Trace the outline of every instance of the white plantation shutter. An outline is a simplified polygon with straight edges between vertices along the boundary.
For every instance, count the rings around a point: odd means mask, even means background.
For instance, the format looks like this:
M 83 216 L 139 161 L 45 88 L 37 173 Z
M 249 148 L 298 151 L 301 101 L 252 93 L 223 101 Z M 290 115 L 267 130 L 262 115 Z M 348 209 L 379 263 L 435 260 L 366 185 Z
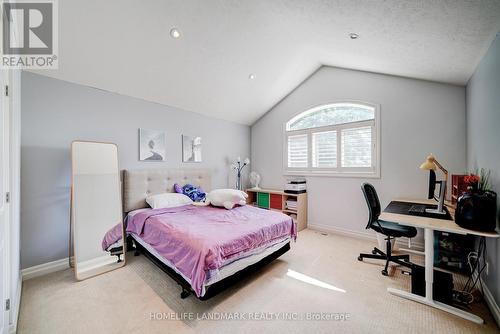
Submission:
M 322 168 L 331 168 L 337 167 L 337 131 L 328 131 L 324 132 L 312 133 L 312 155 L 313 167 Z
M 351 102 L 340 102 L 314 107 L 299 114 L 290 119 L 284 126 L 284 156 L 283 156 L 285 175 L 306 175 L 378 177 L 380 173 L 380 154 L 379 107 L 375 105 Z
M 342 129 L 341 136 L 342 167 L 371 167 L 372 165 L 371 157 L 372 153 L 372 128 L 368 126 L 369 127 L 363 127 L 347 129 Z
M 288 137 L 288 167 L 293 168 L 308 167 L 308 137 L 306 133 L 301 135 L 294 135 Z

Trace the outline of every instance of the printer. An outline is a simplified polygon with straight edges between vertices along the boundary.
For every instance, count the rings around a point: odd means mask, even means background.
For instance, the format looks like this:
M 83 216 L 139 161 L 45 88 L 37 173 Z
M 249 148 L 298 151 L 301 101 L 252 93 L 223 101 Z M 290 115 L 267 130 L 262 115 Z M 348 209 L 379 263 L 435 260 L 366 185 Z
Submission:
M 298 194 L 305 193 L 306 191 L 306 180 L 302 178 L 292 178 L 294 179 L 289 179 L 285 185 L 284 190 L 285 193 L 294 194 Z

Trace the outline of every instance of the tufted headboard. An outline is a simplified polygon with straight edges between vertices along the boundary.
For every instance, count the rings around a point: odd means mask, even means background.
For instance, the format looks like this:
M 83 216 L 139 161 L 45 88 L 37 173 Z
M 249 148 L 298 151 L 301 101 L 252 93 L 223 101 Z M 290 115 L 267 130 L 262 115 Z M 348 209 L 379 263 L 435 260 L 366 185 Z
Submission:
M 182 186 L 188 183 L 201 187 L 205 191 L 210 191 L 211 187 L 211 175 L 210 170 L 206 169 L 146 169 L 142 170 L 123 170 L 123 208 L 125 213 L 138 209 L 149 207 L 144 198 L 150 195 L 167 192 L 173 192 L 173 185 L 177 183 Z

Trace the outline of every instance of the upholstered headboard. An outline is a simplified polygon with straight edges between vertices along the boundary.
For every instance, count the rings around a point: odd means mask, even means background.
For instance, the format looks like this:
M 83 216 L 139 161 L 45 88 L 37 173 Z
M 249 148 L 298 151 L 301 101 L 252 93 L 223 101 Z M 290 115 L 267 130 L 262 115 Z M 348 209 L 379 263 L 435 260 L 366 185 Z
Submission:
M 210 170 L 206 169 L 147 169 L 143 170 L 124 170 L 123 175 L 123 208 L 126 213 L 137 209 L 149 207 L 144 199 L 150 195 L 167 192 L 174 192 L 173 187 L 176 182 L 182 186 L 188 183 L 201 187 L 205 191 L 210 191 L 211 185 L 211 175 Z

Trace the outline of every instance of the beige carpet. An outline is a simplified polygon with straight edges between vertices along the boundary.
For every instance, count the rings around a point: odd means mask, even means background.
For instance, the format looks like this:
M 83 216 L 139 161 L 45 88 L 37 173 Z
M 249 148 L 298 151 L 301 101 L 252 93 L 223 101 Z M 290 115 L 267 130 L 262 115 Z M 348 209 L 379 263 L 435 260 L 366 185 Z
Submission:
M 478 325 L 438 310 L 388 294 L 387 287 L 408 289 L 409 277 L 400 274 L 400 270 L 393 268 L 393 277 L 381 276 L 382 262 L 366 260 L 360 263 L 356 259 L 360 251 L 369 252 L 373 244 L 366 241 L 335 235 L 323 235 L 317 231 L 306 230 L 300 233 L 297 243 L 292 245 L 292 250 L 256 274 L 210 300 L 203 302 L 191 297 L 182 301 L 179 297 L 180 289 L 170 278 L 143 256 L 136 257 L 130 256 L 128 265 L 119 270 L 80 282 L 75 281 L 71 270 L 64 271 L 25 281 L 23 285 L 22 298 L 18 329 L 19 333 L 261 333 L 477 333 L 498 333 L 499 330 L 484 303 L 474 303 L 472 311 L 485 319 L 485 325 Z M 315 311 L 326 317 L 335 317 L 336 313 L 349 315 L 348 320 L 293 320 Z M 250 317 L 250 313 L 260 320 L 201 320 L 196 318 L 211 316 L 241 316 Z M 268 320 L 281 315 L 290 319 Z M 150 320 L 155 314 L 157 319 Z

